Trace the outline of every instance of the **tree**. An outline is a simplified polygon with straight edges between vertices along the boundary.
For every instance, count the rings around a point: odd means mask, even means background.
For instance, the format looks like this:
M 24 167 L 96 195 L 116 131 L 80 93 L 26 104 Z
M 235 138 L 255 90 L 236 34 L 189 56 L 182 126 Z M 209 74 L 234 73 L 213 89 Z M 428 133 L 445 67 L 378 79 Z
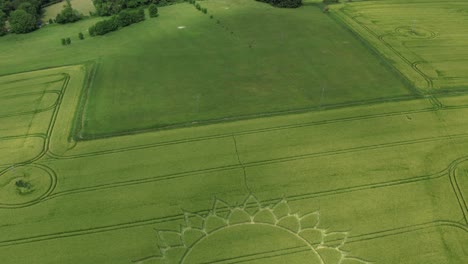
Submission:
M 12 12 L 9 20 L 12 32 L 15 33 L 19 34 L 26 33 L 33 31 L 36 29 L 36 20 L 35 16 L 23 10 L 17 10 L 13 12 Z
M 7 33 L 6 24 L 7 18 L 6 14 L 2 11 L 0 9 L 0 36 L 2 36 L 6 34 Z
M 63 24 L 68 23 L 72 23 L 77 21 L 81 19 L 81 16 L 78 11 L 74 10 L 72 7 L 70 0 L 67 0 L 65 4 L 61 13 L 57 14 L 56 19 L 55 19 L 57 23 Z
M 18 6 L 17 10 L 23 10 L 30 14 L 34 15 L 35 17 L 37 14 L 37 7 L 32 4 L 29 2 L 23 2 Z
M 148 10 L 149 8 L 149 13 L 150 17 L 157 17 L 158 15 L 158 9 L 156 4 L 150 4 Z

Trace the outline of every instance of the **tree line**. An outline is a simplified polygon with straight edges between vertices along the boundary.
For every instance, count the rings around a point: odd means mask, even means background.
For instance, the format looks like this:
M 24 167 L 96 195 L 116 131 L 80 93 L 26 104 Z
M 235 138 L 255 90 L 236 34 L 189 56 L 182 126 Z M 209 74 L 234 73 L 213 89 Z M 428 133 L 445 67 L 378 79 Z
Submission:
M 27 33 L 33 31 L 38 28 L 41 24 L 40 20 L 43 6 L 55 3 L 58 1 L 56 0 L 0 0 L 0 36 L 5 35 L 8 31 L 6 24 L 7 20 L 9 23 L 11 33 Z M 81 14 L 72 8 L 70 0 L 67 0 L 61 12 L 57 16 L 55 20 L 56 22 L 61 24 L 75 22 L 81 19 Z
M 0 35 L 7 34 L 6 21 L 9 21 L 10 26 L 12 32 L 17 33 L 26 33 L 32 31 L 36 28 L 41 15 L 42 5 L 47 4 L 53 0 L 0 0 Z
M 150 16 L 157 16 L 157 6 L 162 6 L 191 0 L 92 0 L 97 12 L 92 15 L 107 16 L 111 16 L 113 18 L 96 23 L 90 30 L 91 35 L 101 35 L 116 30 L 121 27 L 144 20 L 144 13 L 142 17 L 141 11 L 124 11 L 127 9 L 133 9 L 145 6 L 149 6 Z M 0 0 L 0 36 L 7 34 L 8 31 L 19 34 L 33 31 L 40 26 L 40 19 L 43 7 L 61 1 L 55 0 Z M 72 8 L 70 0 L 67 0 L 61 12 L 56 16 L 55 20 L 51 19 L 49 23 L 56 22 L 62 24 L 75 22 L 81 19 L 82 15 Z M 257 0 L 255 1 L 265 2 L 278 7 L 287 7 L 291 8 L 298 7 L 302 4 L 302 0 Z M 7 28 L 7 20 L 9 25 L 9 31 Z
M 159 6 L 169 5 L 176 3 L 185 1 L 183 0 L 93 0 L 93 3 L 96 9 L 97 14 L 101 16 L 111 16 L 117 14 L 121 11 L 125 9 L 138 8 L 136 7 L 146 6 L 152 4 Z

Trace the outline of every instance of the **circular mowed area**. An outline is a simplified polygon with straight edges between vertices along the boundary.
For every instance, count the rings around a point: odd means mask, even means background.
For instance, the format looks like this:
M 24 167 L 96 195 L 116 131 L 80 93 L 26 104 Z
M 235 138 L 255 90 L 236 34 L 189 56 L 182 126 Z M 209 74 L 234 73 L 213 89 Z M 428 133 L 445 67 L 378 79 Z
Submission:
M 49 172 L 42 168 L 34 166 L 22 166 L 20 167 L 12 167 L 0 173 L 0 206 L 7 206 L 24 205 L 38 200 L 49 193 L 53 185 L 53 178 Z

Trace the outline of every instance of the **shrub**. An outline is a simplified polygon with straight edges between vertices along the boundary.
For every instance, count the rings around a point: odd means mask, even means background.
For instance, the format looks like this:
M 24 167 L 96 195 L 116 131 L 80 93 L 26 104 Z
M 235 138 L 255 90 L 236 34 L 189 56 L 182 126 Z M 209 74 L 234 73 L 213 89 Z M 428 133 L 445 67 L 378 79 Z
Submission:
M 71 39 L 69 38 L 66 39 L 66 44 L 69 45 L 71 44 Z
M 63 38 L 61 40 L 62 45 L 66 45 L 66 40 L 67 39 Z
M 19 194 L 25 194 L 29 193 L 33 191 L 33 187 L 32 184 L 23 180 L 19 180 L 15 182 L 16 188 Z
M 158 9 L 156 5 L 154 4 L 150 4 L 148 10 L 149 8 L 149 13 L 150 17 L 157 17 L 158 15 Z
M 97 14 L 101 16 L 110 16 L 118 13 L 125 9 L 130 8 L 135 8 L 150 4 L 154 4 L 160 6 L 168 5 L 182 1 L 180 0 L 93 0 L 93 3 L 96 8 Z
M 119 27 L 123 27 L 145 20 L 145 16 L 143 8 L 138 10 L 131 10 L 133 11 L 128 10 L 124 10 L 120 12 L 117 16 L 117 20 Z
M 272 5 L 277 7 L 288 8 L 296 8 L 302 5 L 302 0 L 256 0 L 256 1 L 268 3 Z
M 116 18 L 112 17 L 111 19 L 100 21 L 98 22 L 94 25 L 89 28 L 89 32 L 91 36 L 102 35 L 109 33 L 118 29 L 119 25 Z
M 15 182 L 15 185 L 20 188 L 31 188 L 31 184 L 28 182 L 21 180 L 19 180 Z
M 84 39 L 84 35 L 81 31 L 78 35 L 78 37 L 81 41 L 82 40 Z
M 114 15 L 111 19 L 105 20 L 98 22 L 94 25 L 89 28 L 88 31 L 91 36 L 103 35 L 116 30 L 120 27 L 125 27 L 132 24 L 145 20 L 145 15 L 144 10 L 141 8 L 136 10 L 123 10 L 116 15 Z M 142 1 L 150 1 L 148 0 L 139 0 Z

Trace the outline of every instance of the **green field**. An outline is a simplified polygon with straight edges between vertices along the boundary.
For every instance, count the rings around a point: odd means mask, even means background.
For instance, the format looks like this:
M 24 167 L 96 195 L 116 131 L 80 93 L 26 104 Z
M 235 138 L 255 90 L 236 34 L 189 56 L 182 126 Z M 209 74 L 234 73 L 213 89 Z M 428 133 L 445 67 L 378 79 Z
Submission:
M 308 5 L 296 10 L 283 10 L 249 0 L 225 1 L 203 1 L 215 18 L 211 19 L 187 3 L 161 8 L 161 17 L 103 37 L 78 41 L 77 32 L 84 32 L 96 19 L 88 20 L 65 26 L 51 25 L 27 37 L 34 40 L 21 44 L 26 52 L 19 61 L 12 54 L 23 36 L 8 36 L 2 39 L 0 47 L 6 51 L 6 58 L 0 57 L 6 63 L 15 59 L 14 66 L 0 69 L 1 73 L 54 66 L 77 63 L 98 59 L 96 75 L 89 92 L 89 99 L 80 136 L 84 138 L 99 137 L 169 126 L 186 126 L 194 123 L 213 122 L 225 119 L 239 119 L 287 111 L 301 111 L 342 104 L 359 103 L 385 98 L 412 96 L 412 93 L 397 74 L 392 72 L 378 57 L 367 49 L 342 26 L 321 12 L 317 6 Z M 60 38 L 72 36 L 73 46 L 60 47 Z M 338 79 L 335 72 L 344 72 Z M 353 74 L 358 67 L 360 75 Z M 289 30 L 281 31 L 281 25 Z
M 403 263 L 463 264 L 468 257 L 468 150 L 468 95 L 463 88 L 409 86 L 418 81 L 403 66 L 359 28 L 348 16 L 349 12 L 370 12 L 372 7 L 402 6 L 402 1 L 368 1 L 332 6 L 330 14 L 323 14 L 320 4 L 310 1 L 298 9 L 277 9 L 252 0 L 207 0 L 199 2 L 215 17 L 210 18 L 186 3 L 160 8 L 160 16 L 107 35 L 79 41 L 75 35 L 100 19 L 92 18 L 69 25 L 50 25 L 28 35 L 9 35 L 0 39 L 0 262 L 8 264 L 83 263 L 199 263 L 249 263 L 253 264 L 310 263 L 324 264 Z M 72 45 L 63 48 L 58 41 L 67 34 L 74 36 Z M 419 2 L 421 10 L 433 10 L 434 2 Z
M 373 45 L 382 54 L 394 63 L 395 67 L 420 89 L 424 91 L 439 92 L 445 92 L 456 89 L 465 89 L 468 84 L 468 73 L 464 70 L 468 65 L 468 54 L 466 48 L 468 41 L 466 36 L 468 25 L 467 15 L 468 3 L 461 1 L 443 1 L 439 0 L 423 1 L 390 1 L 368 1 L 339 6 L 337 14 L 344 20 L 359 34 Z

